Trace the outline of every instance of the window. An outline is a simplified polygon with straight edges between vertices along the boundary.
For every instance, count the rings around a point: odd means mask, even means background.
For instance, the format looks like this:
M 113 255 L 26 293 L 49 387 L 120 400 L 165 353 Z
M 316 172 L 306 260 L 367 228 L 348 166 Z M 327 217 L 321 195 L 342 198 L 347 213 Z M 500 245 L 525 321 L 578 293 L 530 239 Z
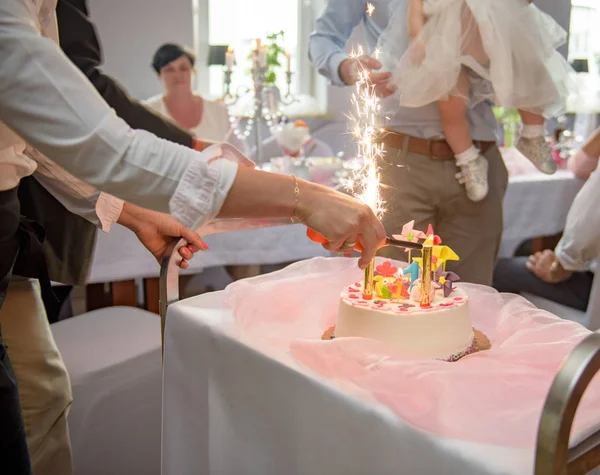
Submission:
M 243 86 L 252 87 L 252 81 L 248 71 L 251 66 L 249 56 L 253 39 L 260 38 L 264 41 L 268 34 L 284 30 L 285 36 L 283 47 L 292 54 L 292 72 L 298 72 L 299 14 L 299 0 L 199 0 L 208 2 L 208 44 L 231 44 L 235 52 L 236 65 L 232 77 L 231 91 L 234 92 Z M 209 66 L 208 80 L 209 84 L 208 91 L 211 96 L 218 97 L 223 94 L 223 66 Z M 284 95 L 287 91 L 285 72 L 287 68 L 285 57 L 281 57 L 282 69 L 277 72 L 277 85 Z M 296 92 L 297 74 L 292 79 L 292 92 Z
M 597 27 L 600 23 L 600 6 L 598 0 L 572 0 L 571 19 L 570 24 L 569 61 L 580 60 L 587 60 L 589 71 L 597 74 L 600 68 L 600 28 Z

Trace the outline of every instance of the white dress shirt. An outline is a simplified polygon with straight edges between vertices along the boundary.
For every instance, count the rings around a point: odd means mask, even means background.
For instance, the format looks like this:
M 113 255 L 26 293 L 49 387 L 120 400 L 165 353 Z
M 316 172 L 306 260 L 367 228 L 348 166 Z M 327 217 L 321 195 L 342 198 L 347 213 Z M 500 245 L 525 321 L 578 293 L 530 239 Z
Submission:
M 107 233 L 119 217 L 123 206 L 123 201 L 110 195 L 99 191 L 76 178 L 34 149 L 26 149 L 25 142 L 5 125 L 0 123 L 0 190 L 7 190 L 16 187 L 22 177 L 34 175 L 37 180 L 68 210 L 83 217 Z M 37 13 L 38 24 L 41 34 L 55 41 L 57 40 L 56 17 L 54 13 L 57 0 L 37 0 L 33 3 Z
M 597 263 L 600 258 L 600 205 L 600 170 L 595 170 L 575 198 L 568 213 L 564 233 L 555 250 L 557 258 L 565 269 L 573 271 L 597 270 Z
M 25 141 L 68 171 L 94 187 L 144 207 L 170 213 L 186 226 L 193 227 L 213 218 L 218 212 L 235 178 L 238 161 L 244 158 L 231 146 L 214 146 L 200 153 L 158 138 L 146 132 L 132 129 L 112 111 L 85 77 L 69 61 L 56 44 L 55 0 L 1 0 L 0 6 L 0 117 L 12 131 L 0 123 L 0 150 L 12 149 L 15 153 L 0 153 L 0 189 L 9 189 L 11 184 L 4 177 L 12 176 L 14 180 L 30 174 L 36 167 L 36 163 L 23 153 Z

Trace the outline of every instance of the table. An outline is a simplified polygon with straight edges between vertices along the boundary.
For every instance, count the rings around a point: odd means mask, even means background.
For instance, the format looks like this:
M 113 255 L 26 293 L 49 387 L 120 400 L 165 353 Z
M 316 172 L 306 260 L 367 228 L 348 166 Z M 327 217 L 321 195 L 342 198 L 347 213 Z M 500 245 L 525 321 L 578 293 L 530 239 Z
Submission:
M 521 155 L 514 149 L 502 151 L 511 175 L 505 199 L 504 233 L 499 257 L 510 257 L 523 241 L 541 236 L 551 236 L 562 231 L 570 205 L 583 183 L 566 170 L 560 170 L 554 175 L 548 176 L 539 172 Z M 237 232 L 206 237 L 211 250 L 203 253 L 190 262 L 190 267 L 183 274 L 199 273 L 206 267 L 230 265 L 279 264 L 329 254 L 321 246 L 311 242 L 305 237 L 305 227 L 298 225 Z M 122 281 L 113 293 L 123 295 L 122 303 L 129 304 L 133 297 L 126 298 L 135 288 L 132 279 L 159 277 L 159 265 L 131 232 L 117 224 L 108 235 L 98 230 L 97 240 L 89 283 L 94 283 Z
M 249 341 L 235 323 L 231 309 L 224 304 L 224 292 L 214 292 L 178 302 L 169 307 L 166 331 L 163 388 L 163 475 L 210 474 L 302 475 L 437 474 L 524 475 L 533 472 L 533 448 L 511 447 L 443 437 L 417 429 L 401 420 L 387 407 L 377 402 L 350 384 L 326 379 L 292 357 L 290 352 L 280 351 L 266 336 L 263 342 Z M 269 276 L 262 276 L 253 282 L 268 280 Z
M 499 253 L 499 257 L 512 257 L 520 244 L 526 240 L 543 236 L 552 236 L 561 232 L 564 228 L 565 221 L 572 202 L 583 184 L 583 180 L 578 179 L 568 170 L 560 169 L 553 175 L 545 175 L 535 169 L 532 164 L 513 148 L 502 152 L 510 175 L 509 183 L 504 201 L 504 227 L 501 245 Z

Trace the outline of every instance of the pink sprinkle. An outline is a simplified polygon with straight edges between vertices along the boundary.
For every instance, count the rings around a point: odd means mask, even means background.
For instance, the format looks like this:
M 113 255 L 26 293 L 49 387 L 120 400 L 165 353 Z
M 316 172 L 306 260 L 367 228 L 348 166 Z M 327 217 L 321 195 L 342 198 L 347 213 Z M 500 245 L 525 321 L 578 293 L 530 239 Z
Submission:
M 355 282 L 355 284 L 353 284 L 357 287 L 360 287 L 360 283 L 359 282 Z
M 461 301 L 464 299 L 461 297 L 455 297 L 454 300 L 457 301 Z
M 356 295 L 351 294 L 351 295 L 348 296 L 348 298 L 352 299 L 356 299 L 360 298 Z
M 440 303 L 440 307 L 450 307 L 454 306 L 454 303 Z
M 408 312 L 408 309 L 406 308 L 400 308 L 400 311 L 403 312 Z
M 350 288 L 349 287 L 348 292 L 359 292 L 359 291 L 358 289 Z

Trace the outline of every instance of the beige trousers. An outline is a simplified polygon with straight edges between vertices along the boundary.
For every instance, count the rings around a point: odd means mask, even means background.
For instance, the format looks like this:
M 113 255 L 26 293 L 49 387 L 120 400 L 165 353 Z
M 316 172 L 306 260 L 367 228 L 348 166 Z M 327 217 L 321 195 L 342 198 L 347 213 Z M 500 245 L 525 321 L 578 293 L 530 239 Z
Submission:
M 30 454 L 33 475 L 73 475 L 67 419 L 67 414 L 72 401 L 71 387 L 67 371 L 51 333 L 40 292 L 38 280 L 17 278 L 13 276 L 3 305 L 0 310 L 3 338 L 17 379 L 27 441 Z
M 387 147 L 381 170 L 382 193 L 386 209 L 383 219 L 388 235 L 400 233 L 404 224 L 414 219 L 416 229 L 426 232 L 428 224 L 432 224 L 435 234 L 440 236 L 444 244 L 449 246 L 461 257 L 458 262 L 448 261 L 447 269 L 457 273 L 463 281 L 491 286 L 494 266 L 499 248 L 503 227 L 503 199 L 508 185 L 508 173 L 498 148 L 493 146 L 484 155 L 489 164 L 489 194 L 483 201 L 475 202 L 468 199 L 464 189 L 456 180 L 455 175 L 459 170 L 454 160 L 438 160 L 414 153 L 407 153 L 400 149 Z M 383 248 L 379 254 L 406 262 L 407 254 L 403 249 Z

